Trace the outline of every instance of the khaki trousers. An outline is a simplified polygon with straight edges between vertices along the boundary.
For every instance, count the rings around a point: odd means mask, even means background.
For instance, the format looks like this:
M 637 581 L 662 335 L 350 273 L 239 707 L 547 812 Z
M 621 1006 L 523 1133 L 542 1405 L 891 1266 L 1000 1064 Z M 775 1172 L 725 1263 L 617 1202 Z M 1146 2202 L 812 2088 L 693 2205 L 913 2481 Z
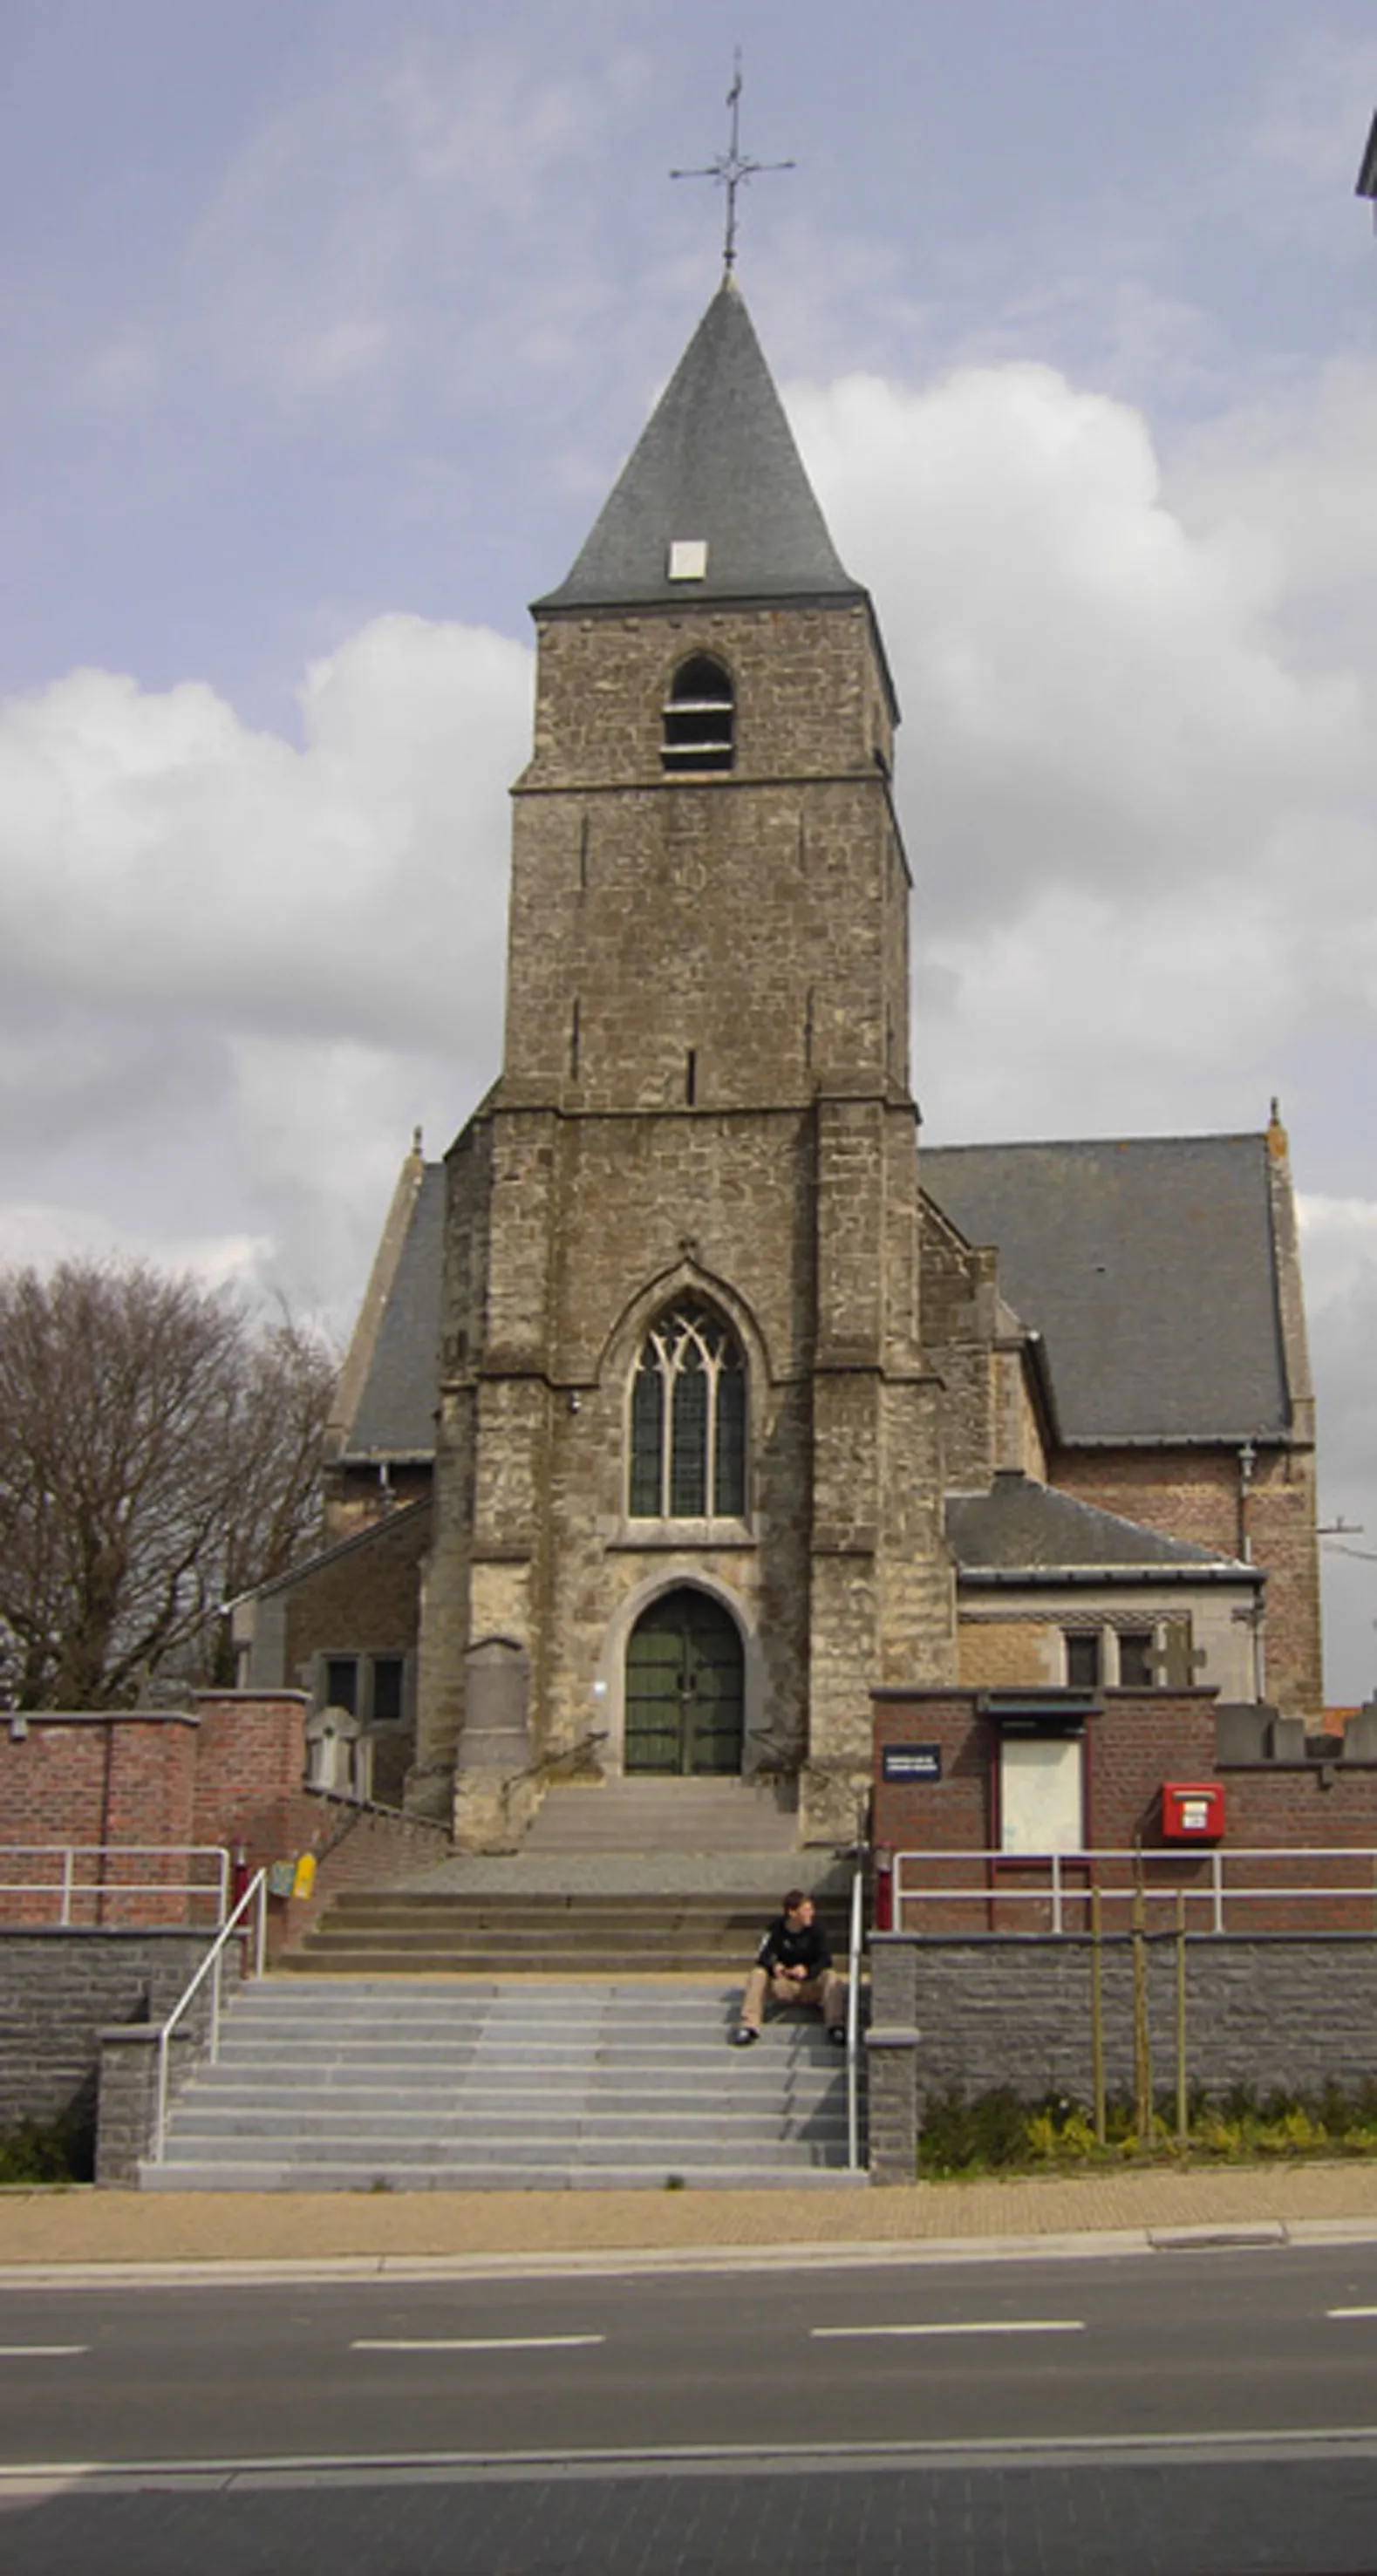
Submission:
M 845 2025 L 848 1981 L 831 1969 L 823 1970 L 818 1977 L 800 1981 L 780 1974 L 771 1975 L 764 1967 L 756 1966 L 747 1978 L 740 2014 L 741 2025 L 760 2030 L 767 1999 L 780 2005 L 803 2004 L 820 2006 L 824 2024 L 828 2029 Z

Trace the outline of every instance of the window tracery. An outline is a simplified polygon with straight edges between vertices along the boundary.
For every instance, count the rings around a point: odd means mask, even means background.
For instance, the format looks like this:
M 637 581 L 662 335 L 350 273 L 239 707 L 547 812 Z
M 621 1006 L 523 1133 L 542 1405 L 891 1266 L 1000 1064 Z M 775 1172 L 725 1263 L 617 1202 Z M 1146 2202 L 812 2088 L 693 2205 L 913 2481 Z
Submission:
M 664 1311 L 647 1332 L 632 1388 L 628 1508 L 631 1519 L 742 1518 L 746 1508 L 747 1383 L 744 1355 L 735 1333 L 723 1317 L 697 1300 L 680 1300 Z

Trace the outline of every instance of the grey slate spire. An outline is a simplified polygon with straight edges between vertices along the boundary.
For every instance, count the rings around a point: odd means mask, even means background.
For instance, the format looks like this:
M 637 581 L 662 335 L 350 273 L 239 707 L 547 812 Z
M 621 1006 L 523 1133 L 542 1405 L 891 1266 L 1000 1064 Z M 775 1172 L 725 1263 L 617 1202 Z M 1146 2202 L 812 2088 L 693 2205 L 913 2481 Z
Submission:
M 863 599 L 866 595 L 840 565 L 739 290 L 729 275 L 714 297 L 566 581 L 535 606 L 555 610 L 715 600 L 748 601 L 795 597 Z M 670 549 L 706 546 L 705 570 L 694 578 L 670 578 Z

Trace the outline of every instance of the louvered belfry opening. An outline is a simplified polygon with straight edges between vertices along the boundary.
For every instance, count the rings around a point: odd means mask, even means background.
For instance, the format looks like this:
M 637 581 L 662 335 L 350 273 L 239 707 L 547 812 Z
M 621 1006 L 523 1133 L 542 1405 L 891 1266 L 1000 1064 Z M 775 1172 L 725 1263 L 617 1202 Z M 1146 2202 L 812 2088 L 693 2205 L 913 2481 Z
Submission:
M 662 765 L 667 772 L 679 774 L 728 771 L 733 767 L 735 744 L 735 713 L 733 683 L 722 664 L 708 655 L 695 655 L 678 667 L 663 712 Z

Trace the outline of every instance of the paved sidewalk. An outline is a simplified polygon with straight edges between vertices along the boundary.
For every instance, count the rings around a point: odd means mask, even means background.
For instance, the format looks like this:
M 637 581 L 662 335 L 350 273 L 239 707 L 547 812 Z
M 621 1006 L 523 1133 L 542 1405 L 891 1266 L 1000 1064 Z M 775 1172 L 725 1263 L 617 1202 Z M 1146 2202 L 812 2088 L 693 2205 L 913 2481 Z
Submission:
M 1334 2162 L 1173 2174 L 1126 2172 L 1086 2177 L 922 2184 L 883 2190 L 584 2192 L 170 2194 L 98 2193 L 91 2189 L 0 2190 L 0 2271 L 78 2267 L 345 2265 L 374 2262 L 586 2260 L 609 2256 L 786 2250 L 961 2247 L 1010 2252 L 1044 2240 L 1131 2238 L 1191 2231 L 1275 2229 L 1377 2235 L 1377 2163 Z

